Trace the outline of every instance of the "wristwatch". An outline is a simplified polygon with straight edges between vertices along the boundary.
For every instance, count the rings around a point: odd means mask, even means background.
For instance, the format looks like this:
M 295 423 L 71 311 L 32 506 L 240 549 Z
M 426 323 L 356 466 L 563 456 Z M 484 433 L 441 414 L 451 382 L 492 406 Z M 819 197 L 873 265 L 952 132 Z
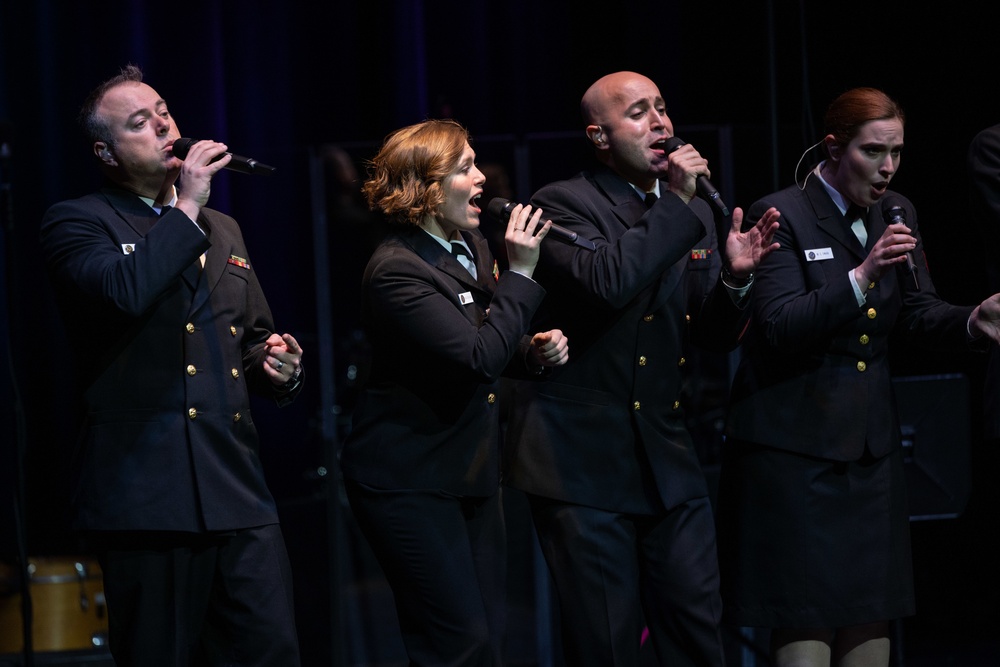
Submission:
M 721 274 L 721 278 L 724 284 L 729 287 L 735 289 L 743 289 L 751 285 L 754 279 L 754 273 L 752 272 L 744 278 L 738 278 L 731 273 L 726 266 L 723 266 Z

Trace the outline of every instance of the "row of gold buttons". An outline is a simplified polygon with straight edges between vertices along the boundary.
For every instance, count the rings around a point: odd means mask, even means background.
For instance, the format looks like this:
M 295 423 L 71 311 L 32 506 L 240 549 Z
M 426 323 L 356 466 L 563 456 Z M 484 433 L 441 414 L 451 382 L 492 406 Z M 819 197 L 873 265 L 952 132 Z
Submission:
M 186 371 L 189 376 L 194 376 L 198 371 L 195 366 L 190 364 L 186 367 Z M 193 323 L 190 322 L 185 325 L 185 330 L 188 334 L 192 334 L 197 330 Z M 196 408 L 192 407 L 188 411 L 189 419 L 195 420 L 199 413 Z M 233 379 L 238 379 L 240 375 L 238 368 L 232 368 L 231 372 Z M 233 422 L 239 422 L 242 417 L 240 412 L 233 414 Z M 231 336 L 235 337 L 238 332 L 236 326 L 230 325 Z

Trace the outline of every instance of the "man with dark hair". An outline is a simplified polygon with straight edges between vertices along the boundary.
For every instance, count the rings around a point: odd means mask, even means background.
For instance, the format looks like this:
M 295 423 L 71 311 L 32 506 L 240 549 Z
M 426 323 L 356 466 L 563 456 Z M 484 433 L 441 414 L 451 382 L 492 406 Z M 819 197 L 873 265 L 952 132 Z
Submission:
M 207 207 L 212 177 L 230 161 L 224 144 L 208 140 L 194 143 L 183 163 L 171 149 L 180 134 L 164 100 L 142 80 L 141 70 L 131 65 L 92 92 L 79 118 L 107 181 L 100 191 L 50 207 L 41 226 L 41 245 L 75 356 L 85 421 L 74 457 L 74 525 L 99 558 L 105 581 L 111 650 L 117 665 L 298 665 L 299 661 L 288 560 L 273 498 L 265 484 L 248 392 L 272 397 L 283 406 L 301 391 L 301 348 L 291 335 L 274 333 L 273 320 L 236 221 Z

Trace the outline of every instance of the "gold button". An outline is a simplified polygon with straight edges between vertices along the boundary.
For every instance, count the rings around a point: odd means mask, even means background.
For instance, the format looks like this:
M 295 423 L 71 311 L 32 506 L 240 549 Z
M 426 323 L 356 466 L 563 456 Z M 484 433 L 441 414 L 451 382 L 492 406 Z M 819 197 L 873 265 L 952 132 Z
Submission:
M 195 326 L 191 323 L 187 323 L 185 327 L 185 330 L 190 334 L 194 333 L 195 329 Z
M 685 314 L 685 322 L 689 322 L 691 321 L 691 317 L 690 314 Z
M 863 345 L 867 345 L 870 341 L 870 337 L 866 334 L 862 334 L 859 339 L 859 342 Z
M 234 423 L 240 421 L 242 417 L 241 413 L 238 412 L 234 414 L 233 419 Z
M 234 368 L 231 371 L 232 375 L 234 379 L 238 379 L 239 377 L 239 373 L 238 369 Z
M 647 364 L 647 357 L 643 355 L 639 357 L 639 365 L 642 366 L 646 366 Z
M 875 282 L 870 282 L 868 286 L 868 289 L 869 291 L 874 289 L 875 287 Z
M 195 419 L 197 415 L 198 414 L 196 409 L 192 407 L 188 411 L 188 415 L 190 419 Z
M 633 405 L 634 410 L 636 410 L 636 411 L 640 410 L 641 405 L 639 401 L 635 401 Z
M 186 371 L 189 376 L 194 376 L 197 372 L 197 368 L 193 365 L 188 365 L 186 369 Z
M 686 363 L 686 358 L 682 357 L 681 357 L 678 362 L 678 366 L 684 366 Z
M 673 408 L 674 410 L 679 409 L 680 405 L 680 401 L 675 401 L 673 404 Z
M 487 398 L 487 402 L 490 404 L 494 404 L 496 400 L 496 395 L 492 392 L 488 394 Z
M 643 316 L 643 320 L 646 322 L 650 322 L 654 319 L 654 315 L 650 314 Z
M 230 329 L 232 336 L 234 336 L 234 338 L 237 334 L 237 330 L 235 326 L 231 326 Z
M 866 371 L 867 367 L 866 362 L 860 360 L 857 364 L 857 369 L 860 373 Z
M 876 310 L 873 308 L 869 308 L 866 314 L 869 319 L 875 319 L 877 315 Z

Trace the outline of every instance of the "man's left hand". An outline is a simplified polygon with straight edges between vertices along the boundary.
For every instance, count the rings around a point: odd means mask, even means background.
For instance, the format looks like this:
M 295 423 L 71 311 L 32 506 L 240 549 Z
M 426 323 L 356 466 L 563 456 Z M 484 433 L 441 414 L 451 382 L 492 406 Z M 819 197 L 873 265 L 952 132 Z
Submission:
M 755 271 L 762 260 L 779 247 L 779 243 L 773 241 L 774 235 L 779 226 L 780 213 L 776 208 L 770 207 L 755 225 L 745 232 L 742 231 L 743 211 L 735 207 L 732 218 L 732 227 L 726 241 L 724 261 L 728 262 L 727 269 L 735 278 L 745 278 Z
M 265 342 L 266 352 L 263 362 L 264 370 L 275 385 L 282 386 L 298 376 L 301 365 L 302 349 L 292 335 L 272 333 Z

